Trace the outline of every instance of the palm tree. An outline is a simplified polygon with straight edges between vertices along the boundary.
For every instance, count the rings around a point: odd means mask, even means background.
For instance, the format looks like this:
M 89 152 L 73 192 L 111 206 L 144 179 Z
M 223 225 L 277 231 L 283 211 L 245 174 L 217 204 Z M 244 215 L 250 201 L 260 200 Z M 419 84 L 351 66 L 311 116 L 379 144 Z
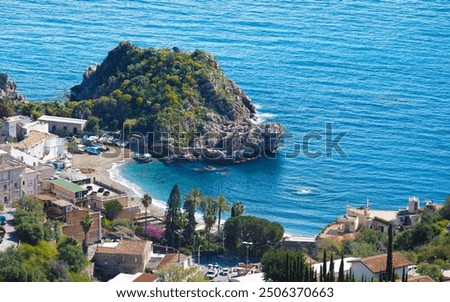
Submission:
M 243 214 L 244 212 L 244 206 L 242 202 L 238 201 L 234 203 L 233 204 L 231 210 L 231 217 L 237 217 Z
M 184 201 L 183 208 L 187 216 L 188 222 L 184 230 L 184 237 L 187 242 L 192 242 L 195 235 L 195 231 L 197 223 L 195 217 L 195 213 L 197 208 L 202 204 L 203 198 L 201 191 L 198 189 L 192 189 L 185 197 Z
M 224 195 L 220 195 L 217 199 L 218 218 L 218 232 L 220 232 L 220 227 L 222 212 L 227 213 L 229 213 L 231 209 L 230 208 L 230 202 L 226 199 Z
M 82 245 L 84 253 L 87 254 L 88 248 L 88 234 L 91 227 L 93 223 L 92 217 L 88 214 L 87 215 L 83 217 L 80 221 L 80 223 L 82 227 L 85 234 L 85 238 Z
M 217 211 L 218 209 L 217 204 L 217 200 L 211 197 L 212 196 L 207 196 L 203 201 L 201 205 L 201 209 L 204 215 L 203 214 L 203 218 L 205 225 L 205 231 L 207 235 L 208 247 L 209 248 L 210 235 L 212 226 L 213 226 L 216 221 L 217 217 Z
M 145 194 L 141 200 L 141 202 L 145 209 L 145 222 L 144 231 L 146 230 L 147 224 L 147 217 L 148 217 L 147 213 L 149 205 L 153 204 L 152 203 L 152 198 L 149 194 Z

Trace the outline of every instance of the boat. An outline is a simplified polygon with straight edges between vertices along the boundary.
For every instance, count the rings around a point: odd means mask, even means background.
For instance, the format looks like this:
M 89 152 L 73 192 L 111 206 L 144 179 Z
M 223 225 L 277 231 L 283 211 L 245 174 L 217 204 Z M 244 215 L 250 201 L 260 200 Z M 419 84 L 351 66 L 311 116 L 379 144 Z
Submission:
M 227 171 L 227 168 L 216 167 L 212 166 L 204 166 L 206 167 L 196 168 L 194 169 L 198 172 L 222 172 Z
M 87 146 L 86 145 L 85 150 L 88 154 L 99 155 L 101 152 L 96 148 Z
M 148 163 L 152 162 L 152 156 L 148 153 L 141 154 L 139 153 L 135 153 L 134 159 L 139 162 L 144 163 Z

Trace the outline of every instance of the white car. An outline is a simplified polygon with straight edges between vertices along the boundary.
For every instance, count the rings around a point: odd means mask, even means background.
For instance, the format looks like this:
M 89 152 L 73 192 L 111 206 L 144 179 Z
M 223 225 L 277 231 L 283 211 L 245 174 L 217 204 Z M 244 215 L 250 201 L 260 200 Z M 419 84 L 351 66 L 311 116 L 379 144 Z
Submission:
M 216 270 L 212 269 L 213 270 L 208 270 L 205 275 L 206 276 L 211 279 L 215 278 L 217 275 L 217 274 Z
M 219 274 L 221 276 L 229 276 L 229 269 L 227 268 L 223 268 Z

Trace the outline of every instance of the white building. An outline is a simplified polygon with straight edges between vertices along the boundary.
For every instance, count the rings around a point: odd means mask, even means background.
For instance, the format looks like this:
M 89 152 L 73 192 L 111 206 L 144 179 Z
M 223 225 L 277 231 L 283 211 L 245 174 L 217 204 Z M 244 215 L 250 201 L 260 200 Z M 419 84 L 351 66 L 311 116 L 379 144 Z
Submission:
M 13 116 L 5 118 L 2 119 L 3 126 L 0 131 L 1 135 L 3 136 L 16 138 L 17 136 L 17 127 L 19 123 L 26 124 L 30 123 L 31 121 L 30 117 L 19 115 L 15 116 Z
M 17 137 L 19 140 L 23 140 L 31 131 L 37 131 L 45 133 L 49 133 L 49 127 L 48 123 L 43 122 L 39 121 L 35 121 L 35 122 L 28 123 L 24 123 L 22 122 L 17 124 Z
M 2 202 L 7 204 L 22 197 L 23 196 L 34 195 L 38 193 L 38 171 L 28 168 L 20 162 L 9 156 L 7 152 L 0 150 L 0 197 Z
M 39 121 L 44 122 L 49 124 L 49 130 L 51 133 L 55 133 L 63 135 L 67 135 L 70 134 L 74 135 L 81 134 L 85 127 L 87 120 L 81 119 L 52 116 L 44 115 L 37 119 Z
M 373 279 L 379 282 L 380 278 L 384 278 L 386 274 L 386 270 L 387 254 L 383 254 L 379 255 L 370 257 L 357 259 L 348 261 L 351 265 L 352 272 L 356 280 L 361 280 L 364 278 L 365 281 L 371 281 L 373 277 Z M 401 278 L 404 268 L 408 273 L 408 267 L 414 264 L 397 252 L 393 254 L 393 267 L 395 271 L 395 274 Z
M 26 138 L 22 141 L 11 145 L 12 148 L 17 149 L 31 156 L 41 160 L 50 160 L 55 159 L 63 155 L 65 151 L 64 146 L 64 139 L 52 134 L 33 130 L 28 133 Z

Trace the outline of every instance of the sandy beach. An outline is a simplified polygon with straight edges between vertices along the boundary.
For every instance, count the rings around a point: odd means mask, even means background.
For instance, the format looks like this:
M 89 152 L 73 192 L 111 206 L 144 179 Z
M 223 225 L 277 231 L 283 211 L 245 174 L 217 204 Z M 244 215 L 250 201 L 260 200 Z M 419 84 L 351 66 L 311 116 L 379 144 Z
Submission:
M 121 182 L 117 181 L 117 172 L 118 166 L 133 160 L 132 157 L 132 152 L 128 149 L 124 149 L 116 147 L 110 147 L 110 151 L 102 153 L 101 155 L 77 154 L 73 154 L 72 167 L 78 169 L 94 169 L 95 171 L 88 175 L 95 178 L 100 181 L 115 187 L 128 193 L 130 200 L 130 205 L 135 204 L 139 204 L 143 210 L 140 200 L 145 193 L 151 194 L 151 192 L 141 192 L 134 184 Z M 149 207 L 149 211 L 154 215 L 160 217 L 164 217 L 165 207 L 159 202 L 155 202 Z

